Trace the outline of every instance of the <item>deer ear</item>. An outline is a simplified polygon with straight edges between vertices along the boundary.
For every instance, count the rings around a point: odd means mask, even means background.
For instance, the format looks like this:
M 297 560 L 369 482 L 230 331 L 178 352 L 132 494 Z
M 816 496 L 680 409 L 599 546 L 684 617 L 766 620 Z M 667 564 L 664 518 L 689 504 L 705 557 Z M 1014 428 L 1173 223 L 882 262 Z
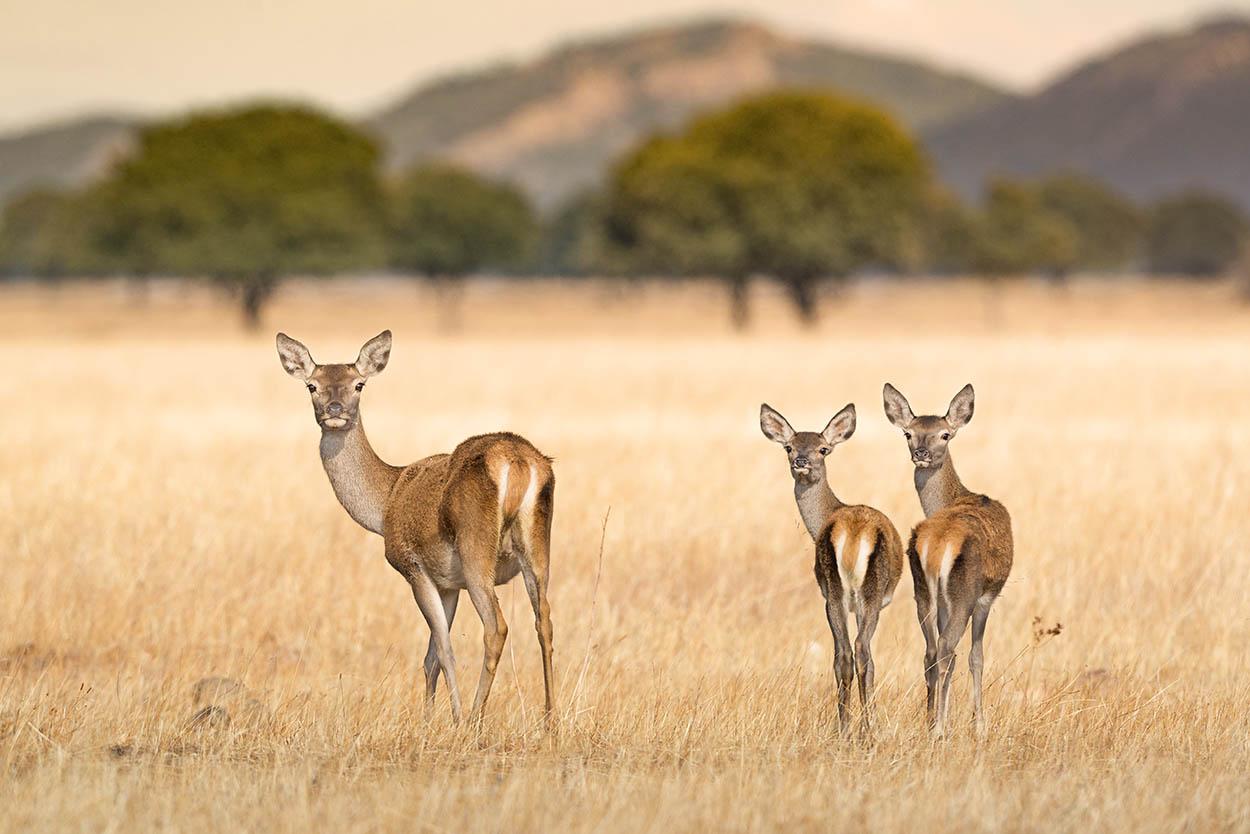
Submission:
M 915 416 L 906 398 L 893 386 L 888 382 L 884 385 L 883 396 L 885 413 L 890 422 L 898 428 L 905 428 L 914 421 Z
M 945 418 L 952 428 L 958 430 L 967 424 L 972 418 L 974 411 L 974 391 L 972 385 L 967 383 L 957 394 L 951 402 Z
M 302 343 L 280 332 L 276 335 L 276 344 L 279 357 L 284 370 L 293 377 L 302 380 L 306 380 L 315 372 L 316 364 L 307 348 Z
M 795 432 L 786 419 L 778 412 L 766 404 L 761 404 L 760 423 L 761 429 L 765 436 L 775 442 L 784 444 L 793 439 Z
M 355 365 L 358 372 L 366 377 L 378 374 L 386 367 L 389 357 L 392 341 L 391 331 L 385 330 L 370 340 L 362 347 Z
M 854 404 L 848 404 L 832 418 L 821 433 L 825 441 L 831 446 L 844 442 L 852 436 L 856 428 L 856 410 Z

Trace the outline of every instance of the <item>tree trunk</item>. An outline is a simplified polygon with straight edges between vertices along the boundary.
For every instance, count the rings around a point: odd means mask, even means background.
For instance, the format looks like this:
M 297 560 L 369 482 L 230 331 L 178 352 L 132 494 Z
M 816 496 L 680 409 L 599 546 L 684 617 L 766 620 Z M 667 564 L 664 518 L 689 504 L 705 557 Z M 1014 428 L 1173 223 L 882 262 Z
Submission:
M 130 275 L 125 282 L 128 300 L 131 305 L 137 308 L 145 308 L 149 305 L 151 298 L 151 279 L 145 274 Z
M 814 327 L 818 320 L 818 308 L 815 290 L 815 279 L 810 276 L 790 276 L 784 280 L 789 293 L 794 304 L 801 324 L 806 328 Z
M 241 296 L 241 310 L 245 329 L 252 331 L 259 329 L 261 322 L 261 310 L 272 294 L 274 287 L 274 280 L 267 278 L 258 278 L 248 282 L 243 286 Z
M 743 275 L 734 275 L 729 277 L 730 308 L 731 322 L 733 329 L 737 331 L 742 331 L 746 329 L 750 322 L 749 276 Z
M 463 325 L 463 312 L 464 280 L 463 276 L 441 275 L 432 277 L 435 291 L 437 310 L 436 330 L 445 335 L 461 332 Z

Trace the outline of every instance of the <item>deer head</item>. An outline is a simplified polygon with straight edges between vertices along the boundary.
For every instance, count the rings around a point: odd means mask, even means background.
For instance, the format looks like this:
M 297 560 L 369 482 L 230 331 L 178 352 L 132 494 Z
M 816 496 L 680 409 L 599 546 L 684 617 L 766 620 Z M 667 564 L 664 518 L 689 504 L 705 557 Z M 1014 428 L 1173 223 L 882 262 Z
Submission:
M 381 372 L 387 364 L 391 347 L 391 332 L 387 329 L 364 344 L 355 363 L 317 365 L 305 345 L 283 333 L 278 333 L 276 339 L 278 354 L 282 365 L 287 373 L 304 383 L 310 394 L 316 420 L 323 430 L 337 431 L 349 428 L 358 420 L 359 401 L 367 379 Z
M 890 384 L 886 382 L 883 392 L 885 414 L 892 424 L 902 430 L 910 451 L 912 461 L 916 468 L 939 468 L 945 463 L 948 444 L 958 431 L 972 419 L 974 408 L 974 391 L 970 384 L 964 386 L 952 400 L 944 416 L 915 416 L 905 397 Z
M 761 430 L 767 438 L 783 446 L 787 456 L 792 476 L 796 482 L 811 483 L 826 480 L 825 458 L 837 444 L 844 442 L 853 435 L 856 425 L 856 412 L 853 404 L 848 404 L 832 418 L 821 432 L 796 432 L 781 414 L 766 404 L 762 404 L 760 415 Z

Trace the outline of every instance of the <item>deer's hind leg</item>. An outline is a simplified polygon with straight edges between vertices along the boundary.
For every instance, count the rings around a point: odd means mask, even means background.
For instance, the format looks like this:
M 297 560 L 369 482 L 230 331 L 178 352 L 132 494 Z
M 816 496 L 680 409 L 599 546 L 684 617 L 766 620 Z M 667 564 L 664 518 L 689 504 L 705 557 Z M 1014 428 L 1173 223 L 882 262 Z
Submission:
M 850 638 L 846 611 L 839 596 L 840 589 L 830 588 L 826 592 L 826 612 L 834 643 L 834 669 L 838 690 L 838 708 L 840 729 L 845 733 L 849 726 L 849 701 L 855 670 L 855 656 Z
M 549 581 L 551 532 L 554 482 L 549 482 L 539 495 L 533 507 L 523 506 L 517 522 L 520 526 L 521 542 L 520 565 L 527 592 L 534 612 L 536 631 L 542 655 L 545 695 L 545 715 L 550 722 L 555 708 L 555 685 L 553 667 L 553 630 L 547 592 Z
M 983 638 L 989 614 L 995 598 L 991 593 L 978 598 L 973 608 L 972 621 L 971 646 L 969 656 L 969 667 L 972 679 L 972 686 L 975 730 L 978 738 L 985 738 L 987 730 L 983 709 L 982 677 L 983 671 Z
M 926 725 L 931 729 L 935 726 L 939 677 L 938 662 L 938 644 L 937 613 L 933 595 L 930 590 L 915 545 L 914 533 L 907 552 L 909 566 L 913 577 L 914 596 L 918 620 L 925 643 L 923 666 L 926 685 Z
M 941 627 L 938 642 L 938 669 L 940 673 L 939 696 L 937 718 L 933 730 L 934 737 L 942 737 L 948 724 L 950 687 L 956 661 L 955 649 L 962 638 L 973 610 L 973 602 L 967 594 L 955 592 L 943 586 L 938 593 L 944 597 L 950 596 L 949 600 L 944 600 L 941 605 L 943 616 L 939 617 Z
M 871 732 L 871 705 L 874 691 L 875 669 L 872 654 L 871 644 L 879 619 L 880 610 L 879 603 L 866 605 L 861 605 L 857 613 L 857 632 L 855 644 L 855 654 L 862 711 L 861 726 L 866 735 Z

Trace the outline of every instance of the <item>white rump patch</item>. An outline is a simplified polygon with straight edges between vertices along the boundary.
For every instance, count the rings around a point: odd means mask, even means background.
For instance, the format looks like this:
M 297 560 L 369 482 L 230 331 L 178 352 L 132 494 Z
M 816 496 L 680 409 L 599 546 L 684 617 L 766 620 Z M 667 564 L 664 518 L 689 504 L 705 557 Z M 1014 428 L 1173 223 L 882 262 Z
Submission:
M 504 520 L 503 516 L 509 480 L 510 466 L 509 462 L 504 462 L 499 473 L 499 495 L 498 499 L 500 524 L 502 526 Z
M 860 593 L 866 573 L 869 558 L 873 549 L 874 541 L 866 536 L 859 541 L 857 557 L 853 565 L 848 569 L 844 563 L 841 555 L 846 542 L 846 537 L 844 533 L 840 538 L 835 552 L 839 576 L 842 585 L 844 606 L 850 614 L 850 603 L 854 600 L 856 617 L 862 617 L 862 598 Z
M 518 509 L 517 518 L 521 533 L 523 545 L 528 553 L 532 532 L 535 515 L 537 492 L 538 486 L 535 468 L 531 464 L 528 468 L 528 478 L 527 485 Z
M 874 543 L 870 537 L 864 537 L 859 541 L 857 557 L 854 563 L 850 566 L 849 570 L 842 557 L 847 537 L 844 533 L 839 539 L 835 549 L 840 580 L 845 590 L 855 592 L 861 588 L 866 574 L 869 558 L 872 552 Z
M 929 618 L 936 633 L 937 601 L 939 578 L 929 574 L 928 549 L 928 542 L 926 539 L 921 545 L 919 554 L 922 569 L 926 578 L 926 583 L 928 587 L 931 607 Z
M 952 543 L 947 543 L 940 562 L 938 582 L 941 595 L 944 601 L 949 607 L 948 586 L 948 579 L 957 554 Z

